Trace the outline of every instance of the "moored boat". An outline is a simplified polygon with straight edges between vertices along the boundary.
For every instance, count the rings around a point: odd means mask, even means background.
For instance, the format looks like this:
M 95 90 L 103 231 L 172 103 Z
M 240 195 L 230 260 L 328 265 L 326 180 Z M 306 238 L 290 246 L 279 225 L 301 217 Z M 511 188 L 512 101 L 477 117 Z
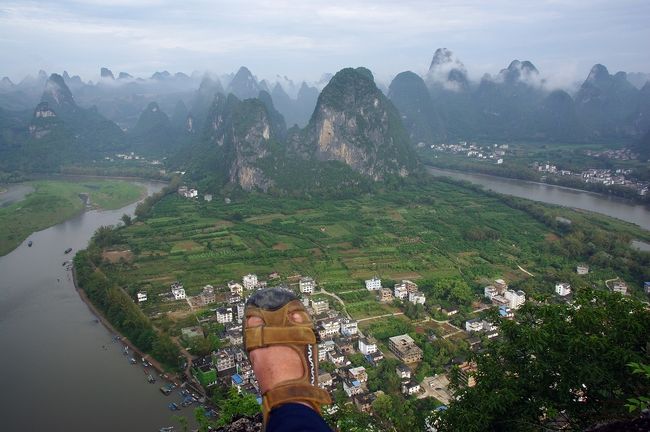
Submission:
M 32 247 L 33 243 L 33 242 L 31 239 L 28 243 L 28 247 Z

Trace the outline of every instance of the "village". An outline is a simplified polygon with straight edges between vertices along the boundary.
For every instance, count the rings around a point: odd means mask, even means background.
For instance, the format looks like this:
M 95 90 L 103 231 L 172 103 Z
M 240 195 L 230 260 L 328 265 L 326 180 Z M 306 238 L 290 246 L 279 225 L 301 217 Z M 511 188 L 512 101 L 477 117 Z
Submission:
M 454 358 L 442 373 L 416 378 L 416 370 L 423 357 L 423 347 L 408 334 L 397 334 L 389 337 L 383 343 L 370 334 L 364 334 L 358 323 L 369 319 L 353 320 L 345 311 L 345 304 L 339 297 L 320 288 L 312 277 L 295 275 L 273 285 L 295 292 L 313 318 L 315 330 L 318 336 L 319 386 L 332 394 L 336 390 L 360 411 L 372 414 L 373 403 L 383 392 L 379 390 L 373 391 L 368 387 L 369 372 L 389 358 L 397 361 L 393 372 L 400 383 L 399 389 L 404 397 L 433 398 L 444 408 L 455 396 L 450 386 L 450 372 L 455 368 L 461 378 L 461 385 L 474 386 L 476 365 L 463 358 Z M 193 311 L 206 310 L 195 326 L 181 328 L 181 340 L 187 342 L 194 338 L 206 338 L 206 324 L 215 323 L 221 326 L 221 347 L 204 356 L 193 356 L 190 368 L 193 382 L 209 392 L 212 387 L 231 388 L 254 395 L 261 402 L 260 388 L 244 349 L 242 332 L 246 297 L 255 291 L 270 286 L 268 282 L 251 273 L 243 276 L 241 281 L 231 281 L 221 288 L 206 284 L 197 296 L 188 296 L 181 282 L 173 282 L 165 296 L 168 302 L 186 302 Z M 503 279 L 495 279 L 493 283 L 484 287 L 482 300 L 473 312 L 478 316 L 464 321 L 464 328 L 456 327 L 448 321 L 443 322 L 451 331 L 442 338 L 456 337 L 466 341 L 472 351 L 481 352 L 483 344 L 499 336 L 499 324 L 481 316 L 481 312 L 495 307 L 500 319 L 513 319 L 518 310 L 527 302 L 524 291 L 511 289 Z M 391 288 L 383 287 L 381 279 L 374 277 L 365 281 L 365 290 L 374 294 L 377 302 L 424 305 L 427 298 L 415 282 L 403 279 Z M 572 292 L 570 284 L 559 281 L 555 286 L 555 301 L 571 302 Z M 627 296 L 627 285 L 621 280 L 608 281 L 609 289 Z M 589 266 L 582 264 L 576 267 L 576 274 L 583 275 L 589 274 Z M 141 304 L 148 301 L 147 292 L 137 292 L 136 302 Z M 451 317 L 458 313 L 457 309 L 441 310 L 444 315 Z M 270 273 L 268 281 L 277 282 L 281 279 L 278 273 Z M 433 342 L 438 337 L 430 332 L 425 343 Z M 340 303 L 343 308 L 334 308 L 331 302 Z M 645 283 L 645 291 L 650 294 L 650 283 Z M 436 321 L 432 317 L 426 316 L 423 321 Z M 337 410 L 335 405 L 329 409 Z
M 577 171 L 558 168 L 557 164 L 547 161 L 543 162 L 535 161 L 527 166 L 534 171 L 541 174 L 540 181 L 546 181 L 550 175 L 558 178 L 575 179 L 584 183 L 599 184 L 606 186 L 620 186 L 632 189 L 638 196 L 647 196 L 650 186 L 650 182 L 638 180 L 632 176 L 632 168 L 589 168 Z M 451 144 L 446 143 L 429 145 L 431 149 L 435 151 L 459 156 L 483 162 L 491 162 L 497 165 L 503 165 L 507 153 L 511 150 L 509 144 L 489 144 L 481 145 L 474 142 L 461 141 Z M 599 151 L 585 150 L 584 155 L 588 157 L 610 159 L 620 161 L 635 161 L 638 156 L 629 149 L 616 149 Z

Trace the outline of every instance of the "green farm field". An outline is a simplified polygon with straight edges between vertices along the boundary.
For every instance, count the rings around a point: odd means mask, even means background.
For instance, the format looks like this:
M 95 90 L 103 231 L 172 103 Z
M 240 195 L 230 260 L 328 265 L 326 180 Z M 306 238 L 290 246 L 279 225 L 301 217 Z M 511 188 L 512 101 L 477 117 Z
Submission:
M 321 201 L 251 194 L 227 204 L 220 200 L 207 203 L 170 195 L 155 205 L 151 217 L 120 230 L 120 243 L 111 247 L 133 250 L 135 256 L 132 262 L 109 266 L 106 271 L 132 294 L 143 288 L 152 294 L 168 292 L 170 281 L 181 280 L 189 295 L 197 295 L 205 284 L 222 287 L 230 280 L 240 280 L 245 273 L 256 273 L 263 281 L 271 272 L 279 272 L 282 282 L 293 283 L 296 275 L 310 275 L 329 292 L 340 293 L 350 314 L 359 319 L 397 312 L 395 307 L 377 302 L 373 295 L 365 291 L 363 280 L 376 275 L 384 280 L 384 286 L 392 286 L 393 281 L 409 279 L 426 286 L 442 280 L 458 280 L 466 284 L 477 294 L 482 293 L 482 286 L 494 278 L 505 277 L 511 285 L 525 287 L 528 293 L 550 294 L 557 277 L 572 277 L 576 264 L 585 260 L 579 255 L 561 253 L 561 247 L 571 238 L 527 212 L 505 202 L 498 196 L 483 193 L 448 182 L 431 180 L 424 185 L 405 186 L 398 190 L 378 192 L 351 199 Z M 540 206 L 551 220 L 557 215 L 573 219 L 577 225 L 596 232 L 618 230 L 627 235 L 646 238 L 647 234 L 630 225 L 599 216 L 594 219 L 567 209 Z M 604 263 L 592 274 L 594 278 L 575 283 L 602 284 L 603 280 L 619 275 L 611 264 Z M 157 301 L 145 305 L 149 313 L 157 313 Z

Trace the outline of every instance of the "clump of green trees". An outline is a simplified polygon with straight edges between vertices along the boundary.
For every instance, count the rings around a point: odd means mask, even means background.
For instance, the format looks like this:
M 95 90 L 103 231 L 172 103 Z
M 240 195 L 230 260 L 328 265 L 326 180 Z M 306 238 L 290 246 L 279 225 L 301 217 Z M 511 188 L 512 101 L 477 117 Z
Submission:
M 582 430 L 599 423 L 624 418 L 629 415 L 627 407 L 630 400 L 650 392 L 650 383 L 636 375 L 629 364 L 647 361 L 650 344 L 650 312 L 643 303 L 615 293 L 584 290 L 578 294 L 574 304 L 528 304 L 519 310 L 515 321 L 500 320 L 502 341 L 488 345 L 485 352 L 474 357 L 477 366 L 475 387 L 465 387 L 458 374 L 452 374 L 452 383 L 456 388 L 458 397 L 446 411 L 439 413 L 438 423 L 440 431 L 528 431 L 562 427 L 568 430 Z

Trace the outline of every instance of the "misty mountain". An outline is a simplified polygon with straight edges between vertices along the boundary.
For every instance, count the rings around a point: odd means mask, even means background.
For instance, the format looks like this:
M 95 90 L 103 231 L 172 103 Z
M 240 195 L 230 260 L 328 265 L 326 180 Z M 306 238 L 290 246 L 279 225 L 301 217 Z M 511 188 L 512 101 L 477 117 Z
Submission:
M 580 88 L 575 97 L 580 119 L 589 131 L 596 136 L 609 137 L 629 135 L 634 134 L 633 120 L 639 101 L 639 90 L 627 81 L 626 72 L 619 72 L 611 76 L 605 66 L 597 64 L 591 70 L 587 78 Z
M 409 133 L 410 140 L 414 143 L 425 142 L 429 143 L 436 142 L 445 138 L 446 134 L 443 123 L 437 108 L 433 102 L 423 79 L 415 73 L 408 71 L 397 75 L 390 84 L 388 96 L 400 113 L 402 122 Z
M 227 93 L 232 93 L 240 99 L 255 98 L 262 89 L 259 85 L 257 81 L 248 68 L 242 65 L 228 85 L 227 90 L 226 88 Z
M 624 71 L 611 76 L 604 66 L 596 64 L 574 97 L 563 90 L 550 90 L 533 62 L 515 60 L 493 77 L 487 74 L 477 83 L 469 81 L 464 64 L 449 50 L 442 48 L 435 51 L 429 70 L 421 82 L 408 72 L 396 76 L 390 86 L 389 97 L 399 109 L 412 141 L 430 143 L 448 140 L 482 139 L 493 140 L 528 139 L 536 140 L 577 141 L 607 138 L 630 138 L 639 137 L 650 128 L 648 110 L 649 99 L 647 94 L 635 88 L 628 80 Z M 429 90 L 423 94 L 422 81 Z
M 141 114 L 136 125 L 128 134 L 128 141 L 130 145 L 130 149 L 138 154 L 157 155 L 166 155 L 175 153 L 180 146 L 179 130 L 175 129 L 166 113 L 161 110 L 157 103 L 151 102 Z

